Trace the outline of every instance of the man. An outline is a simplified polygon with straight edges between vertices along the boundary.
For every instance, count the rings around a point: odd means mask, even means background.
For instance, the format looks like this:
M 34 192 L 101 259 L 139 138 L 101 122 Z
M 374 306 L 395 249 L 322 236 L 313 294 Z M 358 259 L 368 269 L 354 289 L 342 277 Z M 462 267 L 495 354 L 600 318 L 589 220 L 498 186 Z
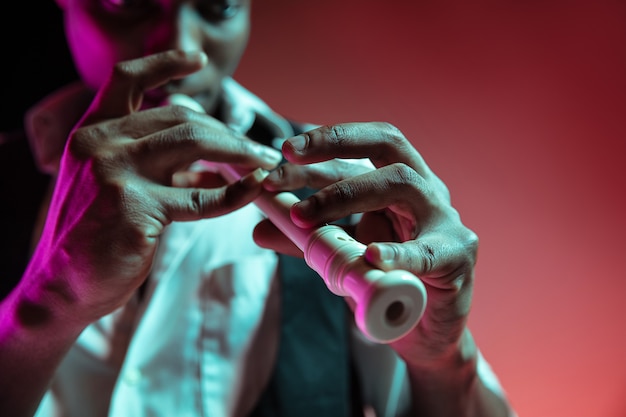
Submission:
M 370 406 L 380 415 L 461 416 L 504 416 L 512 414 L 495 378 L 481 357 L 466 325 L 470 304 L 477 239 L 460 221 L 445 187 L 398 129 L 383 123 L 351 123 L 316 128 L 287 121 L 230 78 L 244 52 L 249 32 L 250 0 L 56 0 L 64 14 L 68 44 L 82 80 L 59 91 L 32 109 L 27 118 L 28 135 L 38 168 L 51 176 L 50 184 L 33 231 L 33 254 L 20 282 L 1 304 L 0 361 L 3 376 L 0 409 L 10 415 L 96 415 L 129 416 L 152 415 L 357 415 Z M 300 253 L 250 204 L 262 190 L 295 190 L 307 186 L 318 191 L 292 208 L 291 217 L 298 226 L 315 226 L 363 213 L 350 228 L 357 240 L 368 244 L 364 257 L 376 268 L 408 270 L 422 279 L 429 293 L 425 316 L 411 333 L 389 346 L 374 346 L 355 334 L 345 315 L 345 303 L 295 266 Z M 243 180 L 230 185 L 197 160 L 237 164 L 252 170 Z M 169 103 L 173 95 L 191 97 L 205 112 Z M 274 139 L 286 139 L 280 152 L 271 146 Z M 373 166 L 350 162 L 367 157 Z M 295 257 L 277 257 L 275 250 Z M 288 162 L 276 170 L 283 156 Z

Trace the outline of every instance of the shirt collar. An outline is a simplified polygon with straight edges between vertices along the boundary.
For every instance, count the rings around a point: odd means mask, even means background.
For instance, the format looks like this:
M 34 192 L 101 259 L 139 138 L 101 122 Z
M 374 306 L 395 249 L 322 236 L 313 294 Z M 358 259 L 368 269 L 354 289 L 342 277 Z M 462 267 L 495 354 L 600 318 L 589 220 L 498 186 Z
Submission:
M 40 171 L 49 174 L 57 173 L 60 157 L 63 152 L 66 140 L 71 130 L 86 110 L 94 95 L 81 82 L 75 82 L 64 87 L 47 96 L 28 111 L 25 116 L 25 128 L 35 160 Z
M 56 91 L 39 102 L 28 111 L 25 117 L 25 126 L 30 145 L 38 167 L 44 173 L 55 174 L 69 134 L 86 110 L 93 98 L 93 94 L 82 82 L 75 82 Z M 248 132 L 255 122 L 261 123 L 276 138 L 285 138 L 294 134 L 289 122 L 277 114 L 262 100 L 231 78 L 225 78 L 222 87 L 221 105 L 223 122 L 240 133 Z

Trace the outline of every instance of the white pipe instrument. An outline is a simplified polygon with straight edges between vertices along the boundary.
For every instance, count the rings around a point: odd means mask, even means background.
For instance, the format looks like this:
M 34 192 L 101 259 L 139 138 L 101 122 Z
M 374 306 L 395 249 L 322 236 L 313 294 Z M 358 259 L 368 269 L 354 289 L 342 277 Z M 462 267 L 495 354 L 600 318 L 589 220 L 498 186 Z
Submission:
M 276 227 L 282 232 L 303 252 L 306 263 L 322 277 L 329 290 L 337 295 L 351 297 L 356 303 L 355 316 L 357 325 L 367 338 L 378 343 L 389 343 L 402 337 L 416 325 L 423 314 L 426 304 L 426 291 L 422 282 L 408 271 L 400 270 L 385 271 L 375 268 L 365 260 L 363 256 L 366 246 L 355 240 L 341 227 L 334 225 L 328 225 L 312 228 L 300 228 L 290 220 L 290 207 L 300 200 L 291 192 L 282 192 L 276 193 L 264 192 L 253 201 Z M 219 172 L 228 181 L 232 182 L 238 180 L 242 173 L 228 164 L 217 164 Z
M 426 290 L 423 283 L 414 275 L 404 270 L 384 271 L 373 266 L 366 261 L 363 256 L 366 246 L 352 238 L 343 228 L 335 225 L 327 225 L 311 228 L 302 228 L 291 222 L 290 209 L 300 199 L 292 193 L 288 192 L 275 193 L 264 191 L 253 202 L 282 233 L 286 235 L 303 253 L 306 263 L 322 277 L 329 290 L 336 295 L 350 297 L 356 302 L 355 315 L 357 326 L 369 340 L 379 343 L 390 343 L 404 336 L 416 326 L 423 314 L 426 306 Z M 247 173 L 227 164 L 211 163 L 228 182 L 237 181 Z M 177 96 L 169 102 L 179 104 L 195 109 L 199 104 L 187 97 L 193 104 Z

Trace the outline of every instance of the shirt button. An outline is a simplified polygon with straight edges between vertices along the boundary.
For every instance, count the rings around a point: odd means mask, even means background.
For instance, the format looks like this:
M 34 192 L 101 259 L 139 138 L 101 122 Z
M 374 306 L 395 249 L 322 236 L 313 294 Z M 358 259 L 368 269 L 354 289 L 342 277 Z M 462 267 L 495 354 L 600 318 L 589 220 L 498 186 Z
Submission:
M 142 374 L 140 370 L 136 368 L 129 368 L 125 373 L 123 378 L 124 382 L 125 382 L 130 385 L 135 385 L 139 383 L 142 378 Z

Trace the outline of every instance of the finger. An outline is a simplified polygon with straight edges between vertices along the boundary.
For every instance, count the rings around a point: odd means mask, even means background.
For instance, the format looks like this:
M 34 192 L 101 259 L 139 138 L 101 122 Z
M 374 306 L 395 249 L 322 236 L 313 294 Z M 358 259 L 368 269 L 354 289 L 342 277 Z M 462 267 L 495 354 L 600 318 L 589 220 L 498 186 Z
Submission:
M 439 232 L 426 233 L 413 240 L 400 243 L 390 242 L 378 243 L 372 243 L 368 245 L 364 254 L 366 260 L 375 266 L 385 270 L 401 269 L 406 270 L 416 275 L 433 288 L 448 290 L 459 290 L 463 285 L 465 279 L 469 279 L 465 272 L 469 273 L 476 261 L 477 247 L 477 239 L 475 234 L 467 229 L 463 229 L 463 236 L 458 236 L 460 233 L 450 234 Z
M 240 141 L 239 143 L 245 151 L 244 154 L 251 152 L 252 160 L 240 160 L 237 153 L 231 155 L 237 159 L 208 159 L 214 161 L 235 163 L 239 165 L 256 167 L 259 166 L 263 168 L 270 169 L 274 168 L 278 163 L 282 161 L 282 153 L 270 147 L 261 144 L 235 132 L 220 121 L 212 117 L 207 116 L 202 106 L 196 101 L 190 97 L 183 94 L 173 94 L 164 99 L 164 105 L 175 106 L 173 110 L 184 111 L 183 109 L 190 109 L 192 113 L 196 113 L 202 116 L 199 121 L 208 128 L 207 133 L 214 131 L 224 136 L 231 137 Z M 224 141 L 218 140 L 217 145 L 221 144 Z M 219 151 L 219 145 L 214 148 Z M 230 158 L 229 152 L 225 157 Z M 226 142 L 232 146 L 233 142 Z M 259 161 L 255 157 L 261 158 Z
M 158 186 L 153 193 L 161 208 L 163 215 L 162 223 L 167 224 L 173 221 L 187 221 L 215 217 L 229 213 L 249 203 L 257 197 L 263 189 L 262 182 L 268 172 L 261 169 L 257 169 L 236 182 L 216 189 L 188 188 L 181 188 Z
M 156 107 L 132 113 L 126 117 L 113 119 L 107 121 L 111 127 L 133 139 L 140 139 L 155 132 L 179 125 L 186 124 L 194 124 L 204 126 L 231 135 L 235 134 L 228 127 L 216 119 L 203 113 L 198 112 L 183 106 L 173 105 L 168 106 Z
M 282 155 L 278 151 L 235 135 L 228 131 L 219 131 L 196 124 L 182 124 L 163 130 L 154 133 L 129 145 L 130 152 L 141 167 L 142 172 L 159 183 L 166 184 L 174 173 L 194 162 L 202 159 L 213 162 L 232 163 L 251 168 L 260 167 L 266 169 L 272 169 L 281 161 Z M 147 159 L 144 155 L 151 155 Z
M 288 163 L 282 165 L 270 173 L 266 179 L 264 185 L 268 191 L 287 191 L 307 187 L 318 189 L 325 187 L 333 183 L 371 171 L 373 169 L 372 165 L 365 160 L 343 159 L 334 159 L 334 160 L 306 165 L 296 165 Z
M 127 137 L 138 141 L 133 146 L 140 156 L 144 154 L 151 155 L 150 165 L 156 168 L 162 166 L 151 159 L 160 156 L 167 161 L 172 158 L 172 153 L 194 151 L 204 149 L 203 158 L 209 149 L 214 149 L 217 155 L 233 154 L 227 157 L 228 162 L 235 162 L 245 166 L 272 169 L 282 160 L 281 152 L 258 143 L 242 135 L 235 133 L 221 122 L 216 119 L 183 106 L 169 106 L 156 108 L 134 113 L 122 119 L 113 119 L 105 122 L 109 130 L 121 132 Z M 192 162 L 200 158 L 197 154 L 191 162 L 188 158 L 177 162 L 181 164 Z M 172 165 L 168 172 L 162 173 L 168 175 L 174 170 L 180 169 L 180 165 Z
M 432 192 L 428 183 L 411 168 L 404 164 L 393 164 L 353 178 L 335 183 L 319 191 L 308 198 L 294 205 L 291 210 L 292 221 L 301 227 L 311 227 L 336 220 L 352 214 L 380 210 L 393 206 L 396 212 L 409 218 L 426 220 L 430 218 L 436 207 L 431 199 Z
M 206 55 L 202 52 L 189 52 L 178 50 L 172 50 L 141 58 L 121 62 L 116 64 L 107 82 L 99 92 L 90 109 L 88 119 L 113 118 L 127 115 L 139 109 L 143 99 L 144 92 L 164 84 L 173 79 L 181 78 L 202 68 L 208 61 Z
M 288 161 L 298 164 L 308 164 L 323 161 L 332 158 L 369 158 L 375 166 L 380 167 L 396 162 L 402 162 L 412 167 L 423 175 L 429 171 L 423 158 L 400 131 L 395 127 L 387 123 L 375 122 L 368 123 L 351 123 L 323 126 L 286 140 L 283 145 L 283 153 Z
M 203 171 L 181 171 L 175 173 L 172 177 L 172 186 L 182 188 L 218 188 L 227 184 L 221 175 L 213 172 Z
M 264 220 L 255 227 L 253 234 L 254 241 L 261 247 L 273 250 L 277 252 L 296 257 L 303 257 L 302 251 L 290 240 L 269 220 Z

